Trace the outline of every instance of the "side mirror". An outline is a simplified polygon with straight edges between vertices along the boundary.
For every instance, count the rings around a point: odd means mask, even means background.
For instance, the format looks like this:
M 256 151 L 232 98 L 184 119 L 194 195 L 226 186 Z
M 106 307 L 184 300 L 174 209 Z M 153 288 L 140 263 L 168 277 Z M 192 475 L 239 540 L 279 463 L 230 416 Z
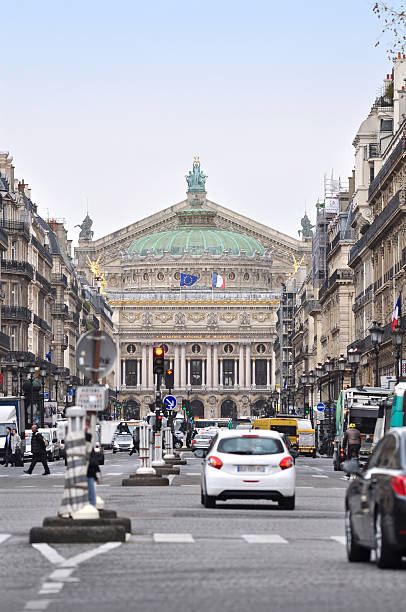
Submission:
M 194 453 L 195 456 L 199 458 L 204 458 L 207 454 L 207 450 L 205 449 L 196 449 Z
M 356 459 L 352 459 L 346 461 L 342 463 L 342 471 L 346 472 L 347 474 L 360 475 L 360 471 L 358 462 Z

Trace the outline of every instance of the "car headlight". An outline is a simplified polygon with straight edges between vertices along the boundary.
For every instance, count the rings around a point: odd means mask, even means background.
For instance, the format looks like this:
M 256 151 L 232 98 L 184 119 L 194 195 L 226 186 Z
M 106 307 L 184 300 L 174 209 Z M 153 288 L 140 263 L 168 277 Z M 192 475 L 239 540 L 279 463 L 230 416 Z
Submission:
M 117 447 L 118 449 L 118 444 L 115 440 L 113 443 L 113 447 Z

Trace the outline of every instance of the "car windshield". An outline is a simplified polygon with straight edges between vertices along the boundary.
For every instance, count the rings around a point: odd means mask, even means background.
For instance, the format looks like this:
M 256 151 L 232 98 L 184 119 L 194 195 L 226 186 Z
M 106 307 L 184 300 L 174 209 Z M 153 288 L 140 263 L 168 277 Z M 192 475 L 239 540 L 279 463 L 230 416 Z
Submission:
M 6 428 L 9 427 L 10 429 L 11 430 L 16 427 L 15 423 L 6 424 L 8 423 L 4 424 L 0 424 L 0 437 L 4 437 L 7 435 Z
M 288 425 L 271 425 L 270 429 L 278 432 L 283 433 L 289 436 L 296 436 L 297 432 L 297 430 L 296 426 Z
M 262 455 L 282 453 L 284 451 L 283 446 L 280 440 L 268 437 L 253 437 L 245 436 L 243 437 L 234 437 L 221 439 L 217 448 L 218 452 L 243 455 Z

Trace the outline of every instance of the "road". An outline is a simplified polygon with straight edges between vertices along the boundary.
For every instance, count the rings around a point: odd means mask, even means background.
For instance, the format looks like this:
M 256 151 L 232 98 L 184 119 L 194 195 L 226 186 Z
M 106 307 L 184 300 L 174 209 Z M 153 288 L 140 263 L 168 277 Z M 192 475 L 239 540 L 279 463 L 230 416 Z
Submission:
M 181 475 L 171 478 L 171 486 L 155 488 L 121 487 L 121 480 L 134 471 L 137 461 L 125 454 L 115 455 L 107 451 L 102 484 L 98 489 L 108 508 L 116 509 L 119 515 L 131 517 L 133 533 L 127 543 L 116 545 L 77 544 L 34 547 L 27 542 L 30 526 L 40 526 L 45 516 L 56 515 L 62 494 L 64 466 L 62 462 L 51 464 L 51 476 L 41 476 L 42 466 L 38 465 L 34 476 L 23 475 L 22 468 L 0 468 L 0 541 L 1 611 L 46 610 L 65 612 L 81 609 L 87 612 L 127 612 L 131 610 L 154 612 L 196 611 L 211 610 L 224 612 L 315 611 L 332 612 L 353 609 L 359 612 L 403 609 L 406 594 L 405 569 L 380 571 L 373 564 L 348 564 L 345 554 L 343 520 L 344 495 L 347 484 L 342 474 L 333 472 L 330 459 L 299 458 L 297 462 L 297 502 L 295 511 L 282 510 L 270 502 L 242 503 L 220 502 L 214 510 L 201 507 L 199 481 L 200 461 L 187 452 L 188 465 L 181 467 Z

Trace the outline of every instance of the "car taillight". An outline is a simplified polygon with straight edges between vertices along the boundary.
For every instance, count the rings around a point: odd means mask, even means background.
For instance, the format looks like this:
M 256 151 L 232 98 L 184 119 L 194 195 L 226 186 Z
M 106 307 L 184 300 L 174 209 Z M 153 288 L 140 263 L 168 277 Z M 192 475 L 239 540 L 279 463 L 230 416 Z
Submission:
M 406 496 L 406 477 L 404 476 L 395 476 L 391 478 L 391 485 L 395 493 L 402 496 Z
M 246 434 L 241 437 L 246 438 L 258 438 L 259 436 L 260 435 L 254 434 L 255 435 L 251 434 Z
M 288 469 L 288 468 L 292 467 L 293 463 L 292 458 L 290 457 L 284 457 L 280 462 L 280 464 L 279 465 L 282 470 Z
M 219 458 L 214 456 L 210 456 L 208 460 L 208 464 L 213 467 L 217 469 L 221 469 L 222 465 L 223 467 L 223 462 Z

